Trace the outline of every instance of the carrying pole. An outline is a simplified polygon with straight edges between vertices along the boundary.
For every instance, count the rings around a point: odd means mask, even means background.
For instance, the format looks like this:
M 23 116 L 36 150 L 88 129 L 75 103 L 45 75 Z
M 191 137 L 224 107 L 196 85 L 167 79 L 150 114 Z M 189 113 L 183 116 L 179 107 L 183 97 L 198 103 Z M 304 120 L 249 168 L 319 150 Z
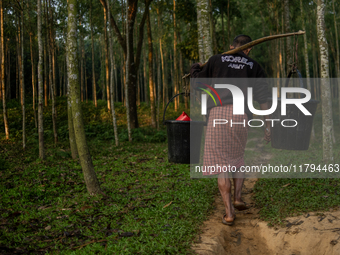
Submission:
M 305 34 L 305 31 L 300 30 L 297 32 L 287 33 L 283 34 L 268 36 L 257 39 L 241 46 L 221 54 L 234 54 L 240 51 L 246 50 L 247 49 L 264 42 L 280 38 L 298 35 L 302 35 Z M 182 79 L 184 79 L 190 76 L 190 73 L 183 76 Z M 199 67 L 203 68 L 204 64 L 205 66 L 207 62 L 203 64 Z

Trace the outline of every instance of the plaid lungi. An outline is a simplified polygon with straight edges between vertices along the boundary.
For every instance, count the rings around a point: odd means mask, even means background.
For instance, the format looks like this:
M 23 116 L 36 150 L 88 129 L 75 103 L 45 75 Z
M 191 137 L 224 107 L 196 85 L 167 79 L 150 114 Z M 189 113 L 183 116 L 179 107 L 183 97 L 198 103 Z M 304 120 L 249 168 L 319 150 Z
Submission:
M 224 106 L 215 107 L 210 110 L 206 133 L 205 142 L 203 162 L 203 166 L 206 171 L 203 171 L 203 175 L 211 175 L 225 172 L 226 168 L 222 168 L 224 166 L 229 168 L 234 166 L 237 169 L 244 165 L 244 155 L 247 139 L 249 126 L 248 125 L 248 117 L 246 114 L 242 115 L 233 115 L 233 104 L 229 104 Z M 225 124 L 216 124 L 216 120 L 214 128 L 214 119 L 220 119 L 219 123 L 224 123 L 226 122 L 221 120 L 226 120 L 229 122 Z M 212 170 L 211 166 L 215 166 L 214 171 Z

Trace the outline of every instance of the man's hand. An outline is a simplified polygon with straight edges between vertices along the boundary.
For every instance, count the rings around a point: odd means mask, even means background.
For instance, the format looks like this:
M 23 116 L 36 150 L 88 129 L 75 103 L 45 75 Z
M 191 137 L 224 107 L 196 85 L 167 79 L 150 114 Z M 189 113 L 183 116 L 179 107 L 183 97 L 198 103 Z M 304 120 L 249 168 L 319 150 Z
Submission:
M 271 132 L 270 128 L 267 127 L 265 130 L 264 141 L 265 139 L 266 143 L 267 145 L 271 140 Z

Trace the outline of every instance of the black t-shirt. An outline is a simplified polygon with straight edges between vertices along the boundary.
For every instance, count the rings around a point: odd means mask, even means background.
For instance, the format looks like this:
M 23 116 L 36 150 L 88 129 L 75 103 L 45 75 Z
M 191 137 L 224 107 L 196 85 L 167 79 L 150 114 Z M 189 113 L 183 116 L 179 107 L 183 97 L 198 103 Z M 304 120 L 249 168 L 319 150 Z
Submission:
M 190 71 L 191 75 L 191 78 L 257 78 L 255 79 L 239 79 L 243 82 L 235 82 L 234 84 L 242 90 L 245 98 L 245 112 L 248 116 L 248 119 L 252 119 L 252 114 L 249 109 L 247 103 L 247 87 L 253 87 L 253 99 L 261 104 L 267 102 L 268 97 L 270 97 L 268 86 L 265 80 L 265 72 L 257 62 L 242 52 L 240 52 L 232 55 L 218 54 L 211 57 L 205 66 L 201 70 L 199 64 L 193 64 Z M 231 92 L 227 89 L 215 89 L 217 90 L 223 104 L 232 104 L 233 100 Z M 207 106 L 208 110 L 215 106 L 213 101 L 209 96 Z M 195 90 L 197 85 L 194 81 L 191 84 Z M 237 81 L 237 79 L 232 79 L 233 81 Z

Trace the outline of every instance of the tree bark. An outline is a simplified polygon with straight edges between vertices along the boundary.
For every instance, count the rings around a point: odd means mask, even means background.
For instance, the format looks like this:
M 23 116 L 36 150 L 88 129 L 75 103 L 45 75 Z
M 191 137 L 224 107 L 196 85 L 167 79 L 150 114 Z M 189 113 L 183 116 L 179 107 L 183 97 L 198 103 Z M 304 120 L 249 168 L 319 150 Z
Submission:
M 71 108 L 73 119 L 73 124 L 74 128 L 77 147 L 85 181 L 88 192 L 92 195 L 96 194 L 101 193 L 100 186 L 95 173 L 90 153 L 87 145 L 83 121 L 83 116 L 81 107 L 80 103 L 79 92 L 78 63 L 77 48 L 77 26 L 76 22 L 77 12 L 77 0 L 68 0 L 68 29 L 67 44 L 68 66 L 69 83 L 70 89 L 71 104 Z
M 308 52 L 307 37 L 306 32 L 303 36 L 304 40 L 304 56 L 306 67 L 306 73 L 307 89 L 310 91 L 312 91 L 310 79 L 309 64 Z M 302 21 L 302 27 L 303 31 L 306 31 L 305 26 L 305 16 L 303 10 L 304 10 L 303 7 L 302 0 L 300 0 L 300 5 Z M 311 138 L 313 139 L 315 138 L 314 127 L 314 123 L 312 129 Z
M 207 0 L 197 0 L 197 20 L 198 24 L 199 52 L 199 60 L 202 64 L 203 63 L 207 62 L 209 58 L 213 55 L 212 44 L 212 39 L 210 35 L 210 31 L 209 10 L 209 5 Z
M 38 124 L 39 146 L 39 158 L 43 160 L 44 160 L 45 156 L 44 145 L 44 141 L 43 112 L 43 103 L 44 99 L 43 90 L 43 73 L 42 75 L 43 69 L 43 48 L 42 33 L 42 29 L 41 0 L 37 0 L 38 4 L 37 15 L 38 22 L 37 20 L 38 26 L 37 30 L 38 34 L 38 45 L 39 51 L 38 72 Z
M 148 106 L 149 102 L 149 99 L 147 85 L 148 84 L 147 79 L 147 74 L 148 76 L 146 68 L 147 66 L 147 55 L 145 43 L 144 42 L 144 46 L 143 63 L 144 79 L 144 103 L 145 101 Z
M 177 43 L 177 33 L 176 14 L 176 4 L 175 0 L 173 0 L 173 16 L 174 34 L 174 52 L 173 56 L 174 66 L 173 89 L 174 94 L 178 94 L 179 93 L 179 89 L 178 82 L 179 84 L 178 72 L 178 68 Z M 177 111 L 179 106 L 179 97 L 177 97 L 174 102 L 175 106 L 175 111 Z
M 4 41 L 4 19 L 3 14 L 4 16 L 3 7 L 3 2 L 2 0 L 0 1 L 1 7 L 0 5 L 1 15 L 1 56 L 2 54 L 1 63 L 1 72 L 2 94 L 3 112 L 4 122 L 6 139 L 9 139 L 9 128 L 7 112 L 6 101 L 5 79 L 5 60 Z
M 19 18 L 20 36 L 20 41 L 19 39 L 20 48 L 20 65 L 19 63 L 20 71 L 20 85 L 21 97 L 22 117 L 22 135 L 23 149 L 27 148 L 26 147 L 26 125 L 25 121 L 26 117 L 25 106 L 25 92 L 24 73 L 24 43 L 23 39 L 24 25 L 24 13 L 22 8 L 21 13 L 21 22 Z
M 11 80 L 10 76 L 11 72 L 10 73 L 11 69 L 11 60 L 10 51 L 11 53 L 9 45 L 10 41 L 8 37 L 7 39 L 7 59 L 8 63 L 7 68 L 7 80 L 6 93 L 6 97 L 7 99 L 11 99 Z
M 54 139 L 54 143 L 57 144 L 58 140 L 57 129 L 57 125 L 55 101 L 55 92 L 54 85 L 55 87 L 53 76 L 53 62 L 52 64 L 53 58 L 53 49 L 52 28 L 52 24 L 50 19 L 49 26 L 49 40 L 47 43 L 47 49 L 49 56 L 49 80 L 50 90 L 50 94 L 52 101 L 52 120 Z M 53 16 L 52 9 L 53 8 L 49 7 L 49 14 L 51 17 Z M 49 1 L 49 5 L 51 6 L 51 4 Z
M 319 49 L 321 62 L 321 88 L 322 110 L 323 150 L 323 160 L 326 162 L 332 162 L 334 158 L 333 157 L 333 148 L 332 135 L 333 131 L 331 97 L 331 92 L 329 80 L 329 73 L 328 44 L 325 35 L 325 20 L 324 22 L 325 5 L 324 0 L 317 0 L 317 33 L 319 45 Z
M 292 38 L 288 37 L 286 39 L 286 73 L 290 73 L 289 72 L 291 68 L 292 61 L 291 44 L 291 39 Z M 285 29 L 285 33 L 289 33 L 290 31 L 290 20 L 289 15 L 290 17 L 289 4 L 289 0 L 284 0 L 284 15 Z
M 115 111 L 114 102 L 114 56 L 113 47 L 111 25 L 111 21 L 109 18 L 109 35 L 108 33 L 109 40 L 110 60 L 111 64 L 110 75 L 110 97 L 111 109 L 113 125 L 114 129 L 115 141 L 116 146 L 119 146 L 118 133 L 117 128 L 117 124 Z M 106 0 L 108 8 L 109 9 L 110 9 L 109 0 Z
M 131 143 L 132 140 L 131 129 L 130 108 L 130 99 L 129 95 L 130 91 L 129 90 L 130 78 L 131 78 L 130 74 L 131 68 L 130 70 L 131 63 L 132 65 L 131 61 L 130 52 L 131 54 L 130 48 L 132 45 L 128 42 L 130 42 L 130 38 L 129 27 L 130 27 L 129 22 L 130 22 L 128 18 L 126 20 L 126 43 L 127 41 L 126 48 L 126 57 L 125 72 L 126 78 L 125 83 L 126 81 L 125 88 L 125 96 L 126 104 L 127 122 L 128 138 Z M 130 16 L 129 15 L 129 8 L 130 10 L 129 0 L 127 0 L 126 13 L 126 17 Z
M 91 35 L 91 44 L 92 62 L 92 84 L 93 84 L 92 88 L 93 98 L 93 102 L 95 106 L 96 108 L 97 106 L 97 100 L 96 87 L 95 70 L 95 65 L 94 60 L 95 62 L 94 53 L 94 46 L 93 29 L 92 12 L 92 0 L 90 0 L 90 17 Z
M 33 100 L 33 108 L 34 116 L 35 128 L 37 128 L 37 118 L 36 114 L 35 99 L 36 98 L 35 93 L 36 95 L 35 86 L 35 78 L 34 65 L 34 61 L 32 45 L 32 31 L 30 34 L 30 47 L 31 59 L 32 77 L 32 82 Z
M 104 45 L 105 53 L 105 64 L 106 82 L 106 88 L 107 102 L 107 106 L 109 111 L 111 110 L 110 105 L 110 93 L 109 76 L 109 68 L 108 51 L 108 44 L 107 27 L 107 12 L 105 7 L 104 10 L 104 35 L 105 47 Z
M 150 96 L 151 116 L 151 126 L 155 129 L 157 125 L 156 120 L 156 118 L 155 99 L 154 88 L 155 87 L 153 79 L 153 50 L 152 37 L 151 30 L 150 17 L 150 13 L 148 13 L 147 18 L 147 27 L 148 43 L 148 47 L 149 51 L 148 55 L 149 69 L 149 84 Z

